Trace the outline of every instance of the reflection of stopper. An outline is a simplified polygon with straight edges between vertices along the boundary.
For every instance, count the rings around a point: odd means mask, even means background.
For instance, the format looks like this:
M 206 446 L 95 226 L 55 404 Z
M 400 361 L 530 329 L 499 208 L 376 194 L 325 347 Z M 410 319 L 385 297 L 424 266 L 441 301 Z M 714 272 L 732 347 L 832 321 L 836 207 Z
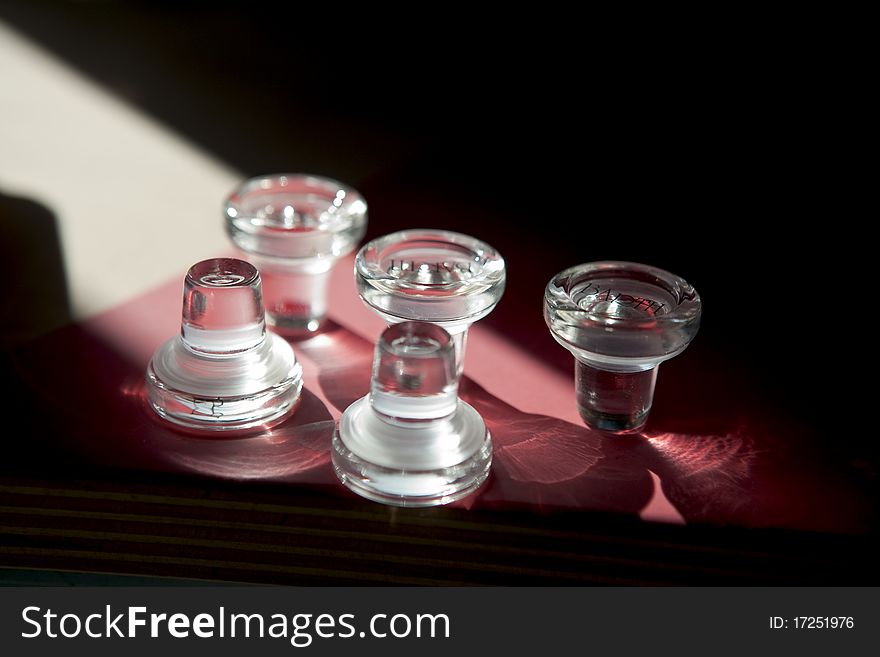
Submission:
M 270 325 L 278 332 L 289 335 L 316 330 L 326 312 L 326 286 L 329 272 L 337 259 L 351 252 L 363 236 L 366 228 L 367 205 L 358 192 L 334 180 L 298 174 L 284 174 L 254 178 L 246 181 L 227 198 L 224 208 L 227 233 L 246 258 L 257 265 L 262 275 L 265 307 Z
M 440 230 L 411 229 L 390 234 L 367 243 L 358 253 L 355 265 L 355 277 L 358 290 L 364 303 L 389 323 L 411 320 L 426 321 L 442 326 L 453 336 L 456 348 L 457 368 L 460 373 L 467 328 L 489 314 L 501 298 L 505 287 L 505 264 L 503 258 L 488 244 L 466 235 Z
M 613 433 L 634 433 L 644 426 L 651 408 L 658 364 L 683 352 L 698 331 L 701 311 L 700 297 L 691 285 L 679 277 L 657 268 L 633 263 L 608 261 L 591 263 L 570 268 L 556 275 L 546 286 L 543 314 L 554 338 L 576 358 L 576 385 L 579 413 L 590 427 Z
M 360 495 L 376 501 L 399 506 L 429 506 L 447 503 L 463 497 L 478 488 L 488 475 L 491 459 L 491 439 L 482 418 L 471 406 L 458 399 L 459 378 L 456 370 L 453 342 L 448 332 L 433 324 L 408 321 L 393 325 L 384 331 L 376 346 L 370 394 L 349 406 L 340 420 L 333 441 L 332 459 L 337 475 L 344 484 Z
M 237 430 L 269 426 L 280 420 L 298 401 L 302 384 L 300 367 L 290 346 L 282 339 L 266 331 L 261 295 L 260 275 L 252 265 L 241 260 L 221 258 L 203 261 L 190 268 L 185 280 L 181 333 L 164 344 L 155 353 L 146 374 L 150 405 L 160 416 L 173 423 L 189 428 L 215 430 Z

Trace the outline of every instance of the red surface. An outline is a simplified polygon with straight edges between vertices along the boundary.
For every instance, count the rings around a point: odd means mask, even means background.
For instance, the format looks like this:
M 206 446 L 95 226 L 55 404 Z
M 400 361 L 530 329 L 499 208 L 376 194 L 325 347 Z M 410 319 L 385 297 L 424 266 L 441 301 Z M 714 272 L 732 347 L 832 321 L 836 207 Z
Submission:
M 859 532 L 868 527 L 872 503 L 851 480 L 849 471 L 827 462 L 817 441 L 805 439 L 809 431 L 790 419 L 780 421 L 745 399 L 699 399 L 699 377 L 713 364 L 699 361 L 700 353 L 686 352 L 677 366 L 663 365 L 650 428 L 643 437 L 609 438 L 585 428 L 576 413 L 572 375 L 552 368 L 479 324 L 470 331 L 462 396 L 486 418 L 495 446 L 492 474 L 486 486 L 459 505 L 527 510 L 544 513 L 572 509 L 632 514 L 648 520 Z M 356 297 L 348 260 L 334 269 L 330 289 L 330 321 L 320 334 L 293 343 L 304 370 L 305 385 L 301 405 L 290 419 L 263 435 L 240 438 L 201 437 L 179 433 L 157 420 L 144 404 L 143 372 L 155 348 L 179 330 L 182 278 L 79 325 L 68 327 L 29 346 L 16 356 L 17 369 L 46 414 L 47 455 L 70 453 L 97 466 L 193 474 L 232 480 L 265 480 L 297 486 L 324 485 L 340 495 L 349 494 L 336 483 L 328 455 L 334 423 L 346 406 L 368 392 L 373 342 L 384 325 Z

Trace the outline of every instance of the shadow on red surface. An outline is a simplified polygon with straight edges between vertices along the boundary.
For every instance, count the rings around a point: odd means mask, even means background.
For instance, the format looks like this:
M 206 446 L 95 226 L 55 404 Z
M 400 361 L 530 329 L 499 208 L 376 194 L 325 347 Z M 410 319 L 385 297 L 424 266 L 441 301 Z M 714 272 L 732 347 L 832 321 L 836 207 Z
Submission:
M 329 448 L 334 422 L 323 403 L 305 389 L 296 412 L 284 422 L 263 434 L 232 437 L 201 436 L 177 431 L 158 419 L 147 406 L 144 382 L 144 363 L 134 363 L 120 356 L 104 342 L 81 327 L 71 326 L 14 353 L 13 365 L 24 388 L 20 390 L 30 418 L 38 420 L 21 428 L 29 437 L 27 442 L 17 441 L 15 448 L 25 450 L 20 456 L 39 454 L 39 462 L 18 461 L 16 470 L 36 466 L 53 469 L 69 466 L 68 457 L 86 465 L 132 470 L 157 470 L 173 474 L 196 474 L 227 479 L 320 483 L 333 483 L 329 467 Z
M 821 446 L 794 423 L 772 424 L 757 408 L 742 401 L 732 410 L 725 401 L 682 395 L 697 379 L 684 367 L 666 369 L 648 432 L 642 437 L 611 438 L 559 418 L 522 412 L 466 378 L 460 394 L 484 416 L 496 446 L 491 478 L 480 491 L 454 508 L 417 511 L 389 509 L 357 499 L 336 482 L 328 457 L 334 417 L 317 392 L 339 411 L 368 391 L 373 345 L 338 323 L 329 323 L 325 332 L 294 344 L 296 351 L 318 365 L 317 390 L 305 389 L 297 413 L 264 435 L 234 438 L 204 438 L 180 433 L 158 421 L 144 403 L 143 376 L 149 347 L 146 343 L 126 356 L 84 326 L 68 326 L 13 351 L 2 364 L 10 409 L 3 461 L 3 562 L 15 567 L 61 568 L 273 582 L 509 583 L 514 582 L 655 583 L 853 581 L 861 575 L 871 541 L 806 533 L 755 535 L 734 528 L 815 530 L 850 533 L 871 531 L 872 500 L 833 462 L 823 461 Z M 638 521 L 637 516 L 657 494 L 651 473 L 660 479 L 665 496 L 692 528 L 671 528 Z M 852 563 L 842 564 L 833 553 L 859 551 Z M 808 551 L 800 554 L 803 537 L 810 537 Z M 150 332 L 126 337 L 139 343 Z

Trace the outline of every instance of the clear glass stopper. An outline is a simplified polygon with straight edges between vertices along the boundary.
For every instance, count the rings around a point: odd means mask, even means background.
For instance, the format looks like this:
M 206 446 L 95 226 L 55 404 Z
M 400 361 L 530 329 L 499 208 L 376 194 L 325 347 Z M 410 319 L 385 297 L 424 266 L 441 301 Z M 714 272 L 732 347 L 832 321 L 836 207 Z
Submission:
M 465 496 L 478 488 L 488 475 L 492 456 L 490 435 L 480 415 L 469 405 L 458 399 L 459 376 L 456 369 L 454 343 L 448 332 L 438 326 L 423 322 L 406 321 L 391 326 L 384 331 L 376 347 L 370 394 L 350 406 L 340 419 L 334 439 L 332 457 L 335 471 L 342 482 L 360 495 L 383 503 L 400 506 L 429 506 L 448 503 Z
M 279 337 L 266 332 L 259 273 L 252 264 L 236 259 L 220 258 L 200 262 L 190 268 L 185 280 L 181 332 L 160 347 L 153 356 L 146 373 L 149 404 L 160 416 L 177 425 L 191 429 L 228 431 L 272 426 L 296 406 L 302 387 L 301 369 L 289 344 Z
M 365 304 L 390 323 L 412 320 L 430 322 L 443 327 L 452 335 L 455 343 L 457 372 L 461 372 L 467 329 L 472 323 L 481 319 L 492 311 L 504 292 L 506 276 L 504 259 L 491 246 L 470 236 L 443 230 L 410 229 L 383 236 L 364 245 L 356 256 L 355 277 L 358 291 Z
M 246 258 L 258 266 L 263 279 L 264 302 L 270 327 L 282 334 L 293 335 L 316 330 L 326 313 L 326 287 L 330 270 L 338 259 L 354 250 L 365 233 L 367 220 L 367 205 L 357 191 L 331 179 L 299 174 L 282 174 L 254 178 L 246 181 L 227 198 L 224 208 L 227 233 Z
M 553 337 L 576 358 L 576 389 L 579 412 L 588 426 L 611 433 L 633 433 L 642 429 L 650 412 L 659 364 L 681 353 L 690 343 L 699 328 L 701 302 L 696 290 L 681 278 L 663 270 L 638 263 L 607 261 L 576 266 L 557 274 L 546 286 L 544 304 L 544 317 Z

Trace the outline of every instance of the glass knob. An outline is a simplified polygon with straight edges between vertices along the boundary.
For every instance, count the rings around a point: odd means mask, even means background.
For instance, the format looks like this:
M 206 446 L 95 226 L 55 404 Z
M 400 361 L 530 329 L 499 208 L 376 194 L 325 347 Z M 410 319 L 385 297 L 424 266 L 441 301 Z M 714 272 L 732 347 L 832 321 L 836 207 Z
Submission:
M 459 376 L 456 369 L 454 346 L 451 336 L 441 327 L 423 322 L 405 321 L 391 326 L 383 332 L 376 347 L 370 393 L 350 406 L 340 419 L 333 441 L 332 459 L 338 478 L 353 491 L 369 499 L 391 505 L 422 507 L 449 503 L 476 490 L 488 476 L 492 455 L 491 439 L 484 422 L 476 410 L 458 398 Z
M 224 209 L 227 234 L 245 257 L 259 268 L 263 280 L 264 302 L 269 325 L 278 333 L 291 337 L 317 330 L 327 311 L 327 285 L 329 273 L 338 259 L 354 250 L 365 233 L 367 221 L 367 205 L 358 191 L 331 179 L 299 174 L 284 174 L 253 178 L 246 181 L 227 198 Z
M 701 313 L 701 300 L 695 289 L 681 278 L 658 268 L 635 263 L 607 261 L 580 265 L 558 273 L 546 286 L 544 302 L 544 317 L 553 337 L 575 357 L 577 402 L 579 413 L 588 426 L 608 433 L 625 434 L 639 432 L 646 423 L 651 408 L 659 363 L 679 355 L 689 344 L 698 331 Z
M 191 267 L 185 279 L 181 332 L 161 346 L 153 356 L 146 373 L 149 404 L 162 418 L 181 427 L 200 430 L 233 431 L 268 427 L 282 420 L 298 403 L 302 385 L 301 369 L 289 344 L 279 337 L 267 332 L 262 304 L 260 275 L 252 264 L 236 259 L 223 258 L 203 261 Z
M 453 336 L 457 372 L 461 374 L 468 326 L 490 314 L 504 293 L 506 275 L 504 259 L 491 246 L 470 236 L 443 230 L 411 229 L 390 234 L 372 241 L 362 247 L 356 258 L 355 277 L 359 294 L 366 305 L 390 323 L 412 320 L 430 322 L 441 326 Z

